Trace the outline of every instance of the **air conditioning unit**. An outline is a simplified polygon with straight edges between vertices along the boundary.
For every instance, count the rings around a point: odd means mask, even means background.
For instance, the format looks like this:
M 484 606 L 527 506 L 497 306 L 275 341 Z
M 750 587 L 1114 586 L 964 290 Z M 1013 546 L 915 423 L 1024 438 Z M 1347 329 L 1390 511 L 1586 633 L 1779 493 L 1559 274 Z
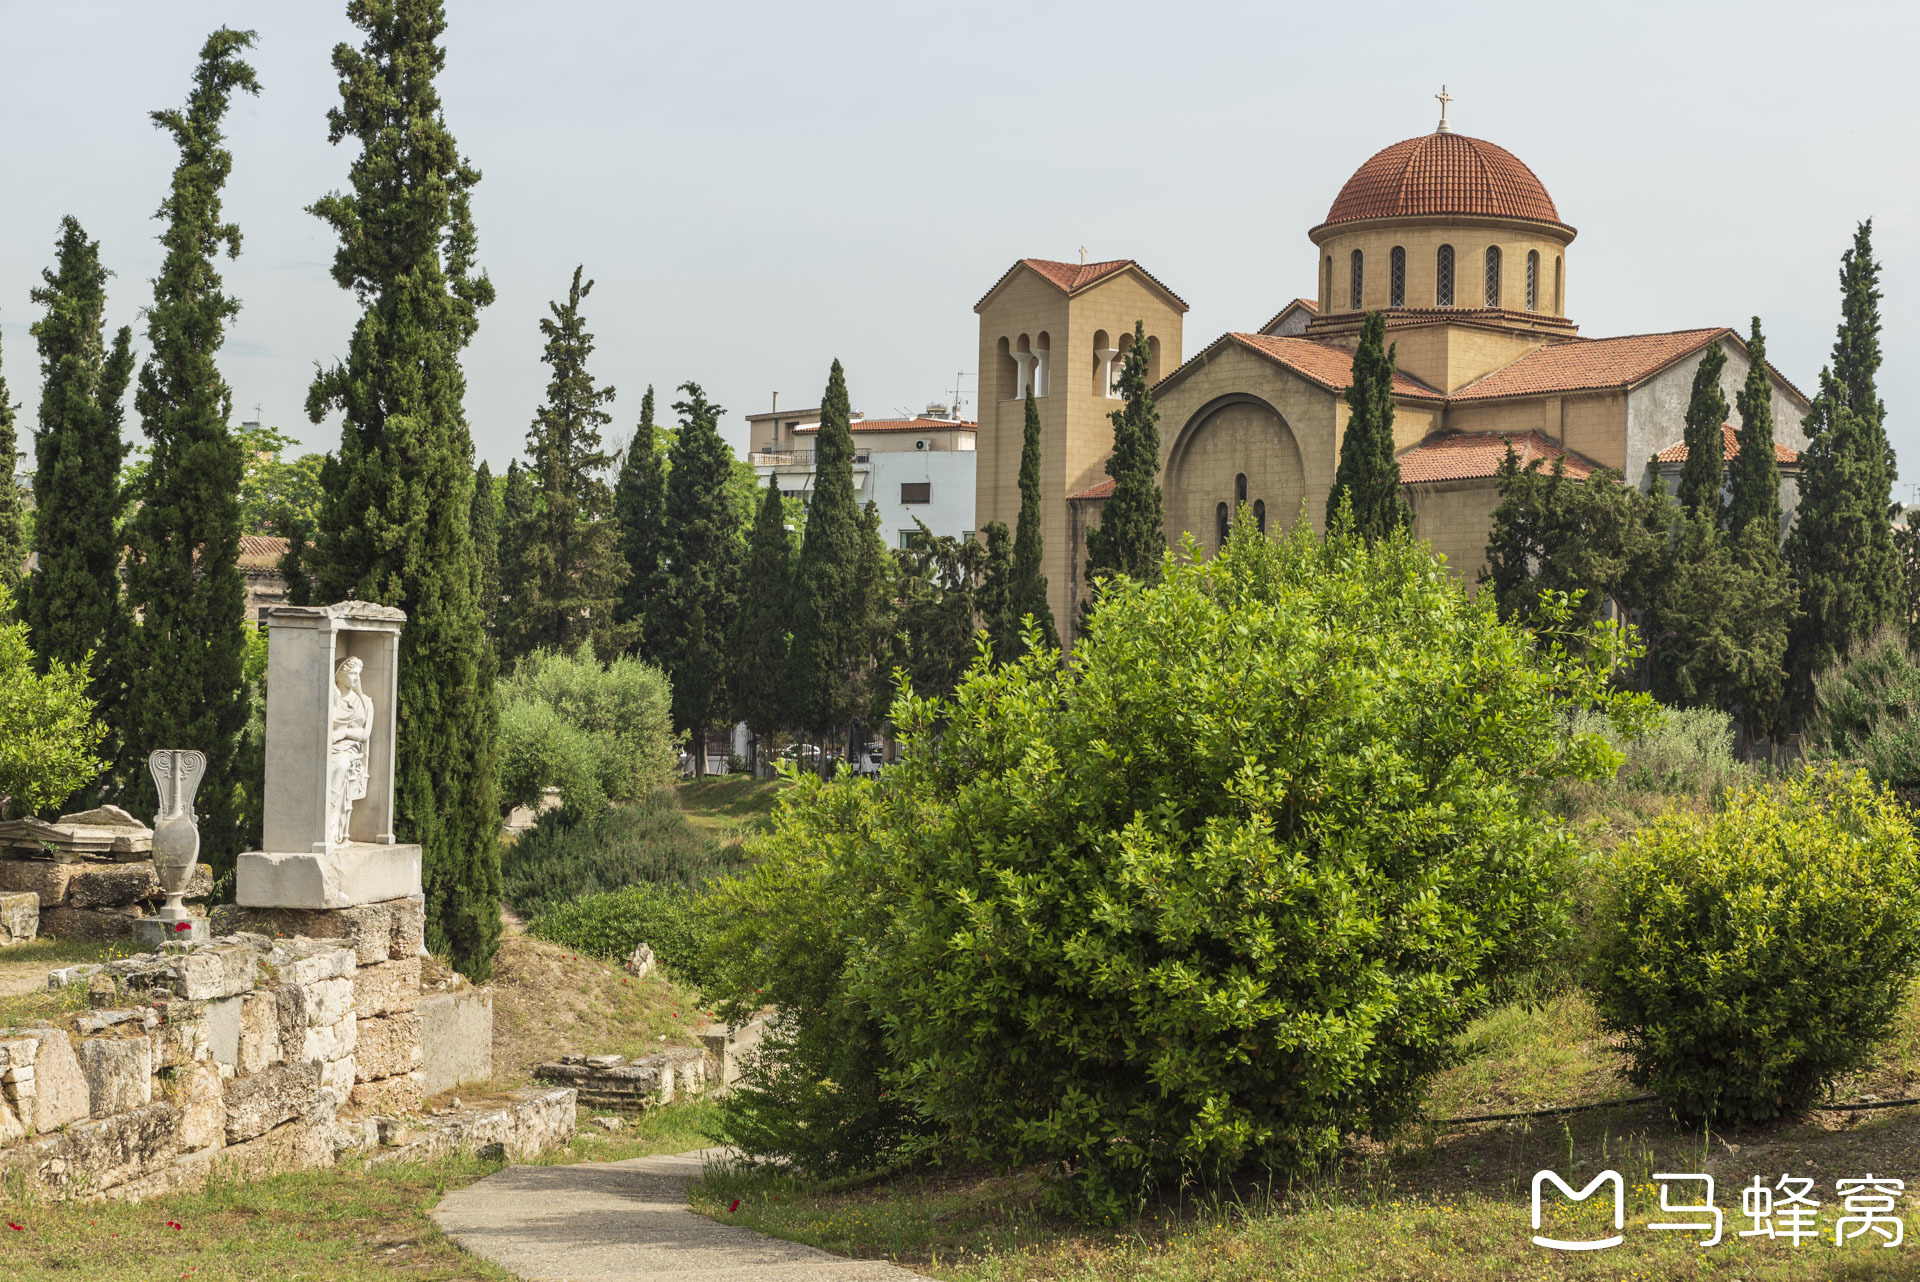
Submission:
M 928 442 L 924 439 L 915 440 L 915 450 L 924 450 L 928 448 Z

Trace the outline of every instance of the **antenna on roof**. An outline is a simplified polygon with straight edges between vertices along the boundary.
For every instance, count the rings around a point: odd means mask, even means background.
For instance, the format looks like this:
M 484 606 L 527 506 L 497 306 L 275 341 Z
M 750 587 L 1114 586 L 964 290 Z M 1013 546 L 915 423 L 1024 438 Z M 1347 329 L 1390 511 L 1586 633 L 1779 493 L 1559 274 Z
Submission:
M 963 390 L 963 380 L 969 373 L 962 371 L 956 373 L 956 386 L 949 391 L 953 398 L 952 417 L 956 420 L 962 420 L 964 403 Z
M 1455 99 L 1448 93 L 1447 87 L 1444 83 L 1442 89 L 1439 94 L 1434 95 L 1441 104 L 1441 115 L 1435 131 L 1437 133 L 1447 133 L 1452 131 L 1447 118 L 1448 105 Z

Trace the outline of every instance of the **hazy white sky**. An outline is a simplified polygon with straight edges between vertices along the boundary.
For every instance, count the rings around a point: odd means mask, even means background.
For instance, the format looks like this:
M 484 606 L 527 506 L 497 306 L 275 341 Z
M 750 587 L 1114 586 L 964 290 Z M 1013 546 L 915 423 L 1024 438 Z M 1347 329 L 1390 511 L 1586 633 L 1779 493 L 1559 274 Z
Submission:
M 599 283 L 588 305 L 599 378 L 617 385 L 616 430 L 629 430 L 644 388 L 697 380 L 724 407 L 733 442 L 775 389 L 788 406 L 815 405 L 831 359 L 844 360 L 855 406 L 877 416 L 944 398 L 962 369 L 971 413 L 978 298 L 1016 257 L 1135 257 L 1188 301 L 1187 352 L 1226 330 L 1251 329 L 1314 284 L 1314 250 L 1305 238 L 1350 172 L 1381 146 L 1432 129 L 1441 81 L 1451 87 L 1455 128 L 1506 146 L 1534 168 L 1580 236 L 1569 253 L 1568 311 L 1588 336 L 1765 321 L 1773 360 L 1804 390 L 1813 388 L 1837 319 L 1836 266 L 1857 218 L 1873 216 L 1886 296 L 1882 388 L 1903 466 L 1895 497 L 1912 502 L 1920 475 L 1920 370 L 1908 356 L 1920 321 L 1920 183 L 1912 64 L 1920 13 L 1912 4 L 1665 3 L 1098 4 L 744 3 L 699 5 L 451 0 L 444 102 L 454 135 L 485 176 L 475 199 L 482 261 L 499 292 L 466 359 L 469 415 L 479 451 L 498 468 L 518 452 L 545 385 L 537 321 L 579 262 Z M 160 258 L 152 219 L 176 155 L 145 113 L 181 102 L 202 39 L 221 23 L 258 29 L 262 95 L 235 108 L 227 208 L 247 239 L 226 280 L 245 305 L 222 362 L 238 405 L 321 450 L 337 443 L 337 423 L 309 425 L 301 408 L 314 365 L 343 351 L 355 308 L 326 274 L 333 242 L 303 206 L 343 184 L 350 151 L 326 143 L 324 111 L 337 97 L 329 50 L 353 35 L 340 4 L 0 0 L 0 318 L 6 377 L 30 427 L 39 393 L 28 297 L 67 212 L 104 243 L 113 324 L 135 322 Z

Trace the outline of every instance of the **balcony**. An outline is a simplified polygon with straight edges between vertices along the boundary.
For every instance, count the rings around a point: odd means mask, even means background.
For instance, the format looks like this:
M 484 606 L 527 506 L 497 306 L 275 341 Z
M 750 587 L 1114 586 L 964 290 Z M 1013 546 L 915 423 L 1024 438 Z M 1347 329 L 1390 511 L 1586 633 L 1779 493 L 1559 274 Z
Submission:
M 749 464 L 756 467 L 770 467 L 784 469 L 809 469 L 814 466 L 816 450 L 801 450 L 773 451 L 766 450 L 749 452 L 748 459 Z M 852 462 L 857 465 L 868 465 L 870 451 L 865 448 L 856 448 Z

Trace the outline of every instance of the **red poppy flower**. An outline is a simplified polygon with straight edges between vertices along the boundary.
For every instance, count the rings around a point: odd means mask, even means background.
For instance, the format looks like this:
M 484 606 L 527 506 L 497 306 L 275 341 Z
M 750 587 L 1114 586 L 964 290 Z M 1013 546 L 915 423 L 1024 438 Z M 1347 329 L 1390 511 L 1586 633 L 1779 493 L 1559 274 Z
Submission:
M 17 1231 L 24 1231 L 24 1226 L 8 1221 L 7 1226 L 10 1230 Z
M 732 1213 L 737 1211 L 739 1204 L 739 1199 L 733 1199 L 729 1206 L 728 1212 Z
M 182 1229 L 183 1226 L 177 1222 L 170 1220 L 166 1222 L 166 1226 L 177 1231 Z

